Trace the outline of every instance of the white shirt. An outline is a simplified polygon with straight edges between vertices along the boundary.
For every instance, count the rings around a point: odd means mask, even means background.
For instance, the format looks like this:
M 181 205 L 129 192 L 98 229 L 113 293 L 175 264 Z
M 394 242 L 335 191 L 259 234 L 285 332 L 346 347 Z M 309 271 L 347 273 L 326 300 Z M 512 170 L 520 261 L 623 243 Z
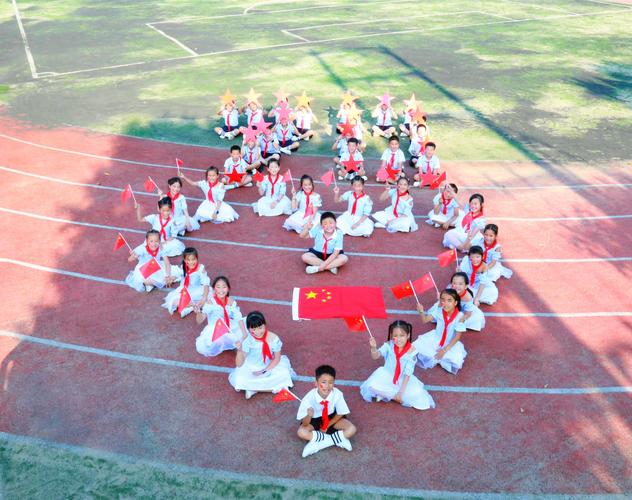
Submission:
M 247 163 L 243 159 L 239 159 L 235 164 L 231 156 L 225 160 L 224 167 L 224 172 L 227 174 L 232 173 L 234 168 L 239 173 L 246 173 Z
M 238 128 L 239 113 L 235 107 L 230 112 L 224 108 L 222 111 L 222 116 L 224 120 L 225 126 L 230 127 L 231 131 Z
M 383 153 L 381 157 L 381 160 L 386 162 L 387 166 L 391 166 L 395 170 L 399 170 L 402 164 L 405 160 L 404 153 L 399 148 L 394 152 L 388 147 Z M 393 157 L 393 153 L 394 155 L 394 161 L 391 165 L 391 160 Z
M 311 111 L 309 111 L 298 109 L 295 113 L 295 121 L 296 127 L 303 129 L 311 129 L 312 120 L 314 115 Z
M 427 173 L 429 168 L 433 173 L 440 169 L 440 163 L 438 157 L 434 154 L 429 160 L 425 154 L 418 158 L 417 166 L 421 168 L 423 173 Z
M 328 414 L 330 415 L 335 412 L 338 415 L 346 415 L 350 413 L 350 411 L 344 399 L 343 393 L 338 389 L 334 387 L 328 396 L 324 399 L 320 396 L 317 389 L 315 388 L 309 391 L 303 398 L 300 404 L 296 419 L 301 420 L 307 416 L 308 409 L 312 408 L 314 413 L 313 418 L 318 418 L 322 416 L 323 407 L 320 403 L 324 401 L 328 401 Z

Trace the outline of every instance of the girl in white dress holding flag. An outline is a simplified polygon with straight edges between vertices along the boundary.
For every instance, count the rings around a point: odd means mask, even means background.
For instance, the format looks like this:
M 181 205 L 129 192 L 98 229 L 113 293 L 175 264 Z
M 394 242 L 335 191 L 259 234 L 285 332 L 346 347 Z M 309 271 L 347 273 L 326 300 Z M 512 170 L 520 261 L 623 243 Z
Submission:
M 450 287 L 458 293 L 460 298 L 461 308 L 463 315 L 461 320 L 465 325 L 467 330 L 481 331 L 485 325 L 485 317 L 482 311 L 474 302 L 474 292 L 468 287 L 469 283 L 469 278 L 467 274 L 463 272 L 457 272 L 452 275 L 451 280 Z M 427 314 L 431 314 L 435 311 L 441 312 L 439 299 L 431 308 Z
M 130 287 L 140 292 L 144 291 L 149 292 L 155 287 L 161 288 L 165 286 L 170 286 L 172 283 L 180 280 L 181 276 L 180 270 L 175 266 L 171 266 L 169 259 L 161 249 L 160 244 L 160 233 L 155 230 L 151 230 L 146 233 L 146 239 L 144 243 L 138 246 L 130 252 L 128 262 L 139 261 L 134 270 L 130 271 L 125 281 Z
M 483 259 L 488 269 L 487 274 L 489 279 L 494 282 L 502 276 L 507 279 L 512 278 L 513 271 L 507 268 L 501 263 L 502 255 L 502 247 L 497 238 L 498 232 L 498 226 L 495 224 L 487 224 L 484 229 L 482 234 L 479 233 L 472 241 L 472 245 L 480 246 L 483 250 Z
M 374 229 L 374 224 L 370 217 L 373 206 L 372 200 L 364 191 L 365 180 L 357 174 L 351 181 L 352 190 L 346 192 L 340 197 L 338 186 L 334 187 L 335 199 L 336 202 L 345 201 L 348 203 L 348 209 L 336 219 L 337 226 L 343 233 L 352 236 L 360 236 L 369 237 L 372 233 Z
M 318 210 L 322 205 L 321 196 L 314 192 L 314 183 L 312 177 L 308 175 L 303 175 L 300 180 L 300 184 L 301 190 L 297 193 L 292 187 L 292 196 L 291 207 L 294 213 L 286 219 L 282 227 L 289 231 L 295 231 L 300 234 L 308 223 L 316 227 L 320 222 L 320 214 Z
M 183 251 L 182 272 L 183 279 L 179 287 L 169 293 L 166 297 L 162 306 L 172 314 L 178 309 L 182 318 L 192 312 L 201 310 L 208 297 L 210 281 L 206 271 L 204 265 L 199 262 L 197 249 L 189 247 Z
M 146 222 L 150 224 L 153 230 L 159 231 L 160 239 L 160 244 L 161 250 L 167 257 L 174 257 L 182 254 L 185 247 L 184 243 L 177 239 L 178 231 L 173 214 L 173 203 L 169 197 L 163 197 L 158 202 L 158 213 L 142 216 L 139 203 L 135 202 L 136 215 L 139 222 Z
M 182 180 L 178 177 L 173 177 L 167 180 L 168 188 L 167 197 L 171 199 L 173 207 L 173 216 L 178 235 L 184 236 L 185 231 L 194 231 L 200 229 L 200 224 L 196 219 L 189 216 L 187 202 L 185 196 L 181 193 L 182 187 Z M 165 194 L 158 188 L 158 194 L 161 199 Z
M 436 407 L 434 401 L 430 394 L 425 390 L 424 385 L 413 373 L 416 364 L 417 352 L 411 343 L 412 325 L 404 321 L 398 320 L 389 325 L 389 331 L 387 341 L 378 350 L 375 338 L 371 335 L 369 341 L 372 359 L 377 360 L 382 356 L 385 361 L 384 366 L 377 369 L 371 375 L 360 387 L 360 391 L 364 400 L 370 402 L 375 398 L 379 401 L 396 401 L 404 406 L 424 410 Z
M 286 183 L 279 173 L 280 167 L 277 160 L 271 160 L 268 164 L 268 175 L 264 177 L 263 181 L 257 183 L 259 194 L 263 196 L 253 205 L 253 210 L 261 216 L 276 216 L 284 214 L 289 215 L 292 211 L 290 199 L 286 195 Z
M 372 217 L 377 221 L 375 227 L 380 228 L 384 228 L 389 232 L 409 232 L 416 231 L 418 228 L 412 213 L 413 203 L 413 199 L 409 192 L 409 182 L 407 178 L 402 177 L 398 179 L 396 188 L 392 188 L 387 182 L 385 191 L 380 196 L 380 200 L 385 200 L 390 198 L 391 205 L 383 211 L 376 212 Z
M 498 290 L 494 282 L 489 279 L 487 272 L 487 266 L 483 260 L 483 250 L 478 246 L 472 246 L 469 251 L 469 255 L 462 259 L 457 271 L 462 271 L 468 275 L 469 279 L 469 285 L 474 294 L 474 303 L 477 307 L 482 303 L 492 305 L 498 300 Z
M 216 167 L 212 166 L 206 169 L 205 180 L 197 182 L 193 181 L 187 177 L 180 171 L 179 176 L 192 186 L 199 187 L 205 195 L 205 199 L 198 208 L 194 217 L 197 221 L 202 222 L 211 221 L 216 223 L 231 222 L 239 218 L 237 212 L 228 204 L 223 201 L 225 194 L 225 188 L 220 179 L 219 172 Z
M 484 197 L 480 194 L 476 193 L 469 197 L 469 203 L 464 206 L 460 213 L 459 219 L 455 223 L 455 228 L 450 230 L 444 235 L 443 246 L 447 248 L 456 248 L 461 251 L 467 252 L 472 244 L 473 238 L 485 228 L 486 220 L 483 213 L 484 205 Z

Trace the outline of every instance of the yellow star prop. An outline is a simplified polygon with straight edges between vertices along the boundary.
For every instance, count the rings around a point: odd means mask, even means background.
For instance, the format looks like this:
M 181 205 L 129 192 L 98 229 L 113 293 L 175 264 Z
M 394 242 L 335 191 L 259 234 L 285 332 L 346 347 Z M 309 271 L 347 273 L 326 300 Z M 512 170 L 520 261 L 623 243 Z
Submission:
M 352 95 L 350 91 L 348 91 L 342 96 L 343 102 L 341 103 L 350 105 L 354 104 L 354 100 L 358 98 L 357 97 Z
M 310 104 L 310 98 L 306 95 L 306 91 L 304 89 L 301 96 L 296 96 L 297 102 L 297 107 L 308 107 Z
M 283 87 L 282 87 L 275 93 L 272 94 L 275 95 L 277 103 L 281 102 L 286 101 L 290 94 L 286 92 L 285 91 Z
M 404 101 L 406 105 L 406 110 L 415 110 L 419 108 L 419 105 L 415 98 L 415 94 L 413 92 L 410 99 Z
M 258 106 L 260 104 L 258 100 L 258 99 L 261 94 L 260 93 L 256 93 L 252 87 L 247 95 L 246 93 L 245 95 L 247 104 L 251 102 L 255 102 Z
M 226 91 L 224 95 L 219 97 L 221 101 L 223 106 L 233 103 L 235 100 L 235 96 L 231 93 L 230 89 L 226 89 Z

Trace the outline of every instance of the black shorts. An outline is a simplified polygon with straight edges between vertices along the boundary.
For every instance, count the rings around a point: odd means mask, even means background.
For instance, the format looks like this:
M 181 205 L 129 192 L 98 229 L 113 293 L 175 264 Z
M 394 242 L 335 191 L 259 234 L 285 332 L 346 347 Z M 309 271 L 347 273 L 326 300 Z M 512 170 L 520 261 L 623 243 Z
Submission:
M 411 156 L 411 157 L 409 161 L 409 166 L 415 168 L 417 168 L 417 162 L 419 157 L 417 156 Z M 412 161 L 415 160 L 414 162 Z
M 310 131 L 310 129 L 306 128 L 301 128 L 297 127 L 298 132 L 302 135 Z
M 308 253 L 311 253 L 316 256 L 320 259 L 324 261 L 327 259 L 327 255 L 326 257 L 322 252 L 317 251 L 313 248 L 308 249 Z M 339 256 L 340 255 L 344 254 L 344 250 L 340 250 L 339 252 Z M 329 256 L 331 255 L 330 253 Z
M 281 141 L 279 143 L 279 147 L 281 148 L 288 147 L 288 148 L 290 147 L 299 141 L 295 139 L 287 139 L 283 145 Z
M 265 152 L 261 151 L 261 154 L 262 158 L 266 159 L 276 154 L 278 154 L 277 152 L 271 151 Z
M 393 125 L 376 125 L 380 130 L 385 131 L 391 128 L 393 128 Z
M 322 420 L 321 416 L 316 418 L 312 418 L 310 422 L 310 423 L 315 430 L 320 430 L 320 428 L 322 424 Z M 331 435 L 338 431 L 332 426 L 330 427 L 329 427 L 325 433 Z M 331 421 L 334 417 L 338 416 L 336 412 L 333 413 L 329 415 L 329 420 Z M 342 416 L 340 420 L 345 419 L 346 419 L 346 416 Z
M 222 128 L 223 132 L 226 133 L 233 132 L 237 130 L 238 130 L 238 126 L 231 126 L 229 131 L 229 127 L 225 125 L 223 125 Z

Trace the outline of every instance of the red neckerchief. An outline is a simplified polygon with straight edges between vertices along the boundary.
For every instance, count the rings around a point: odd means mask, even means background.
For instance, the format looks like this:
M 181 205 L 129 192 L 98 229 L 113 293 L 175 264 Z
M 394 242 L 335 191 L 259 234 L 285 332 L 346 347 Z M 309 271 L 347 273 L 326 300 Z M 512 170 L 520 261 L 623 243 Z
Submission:
M 325 400 L 320 402 L 320 403 L 323 407 L 321 415 L 321 421 L 322 421 L 320 429 L 323 433 L 324 432 L 326 431 L 329 425 L 329 422 L 328 401 Z
M 149 255 L 150 255 L 154 258 L 156 258 L 160 249 L 160 247 L 156 248 L 155 252 L 152 252 L 147 243 L 145 246 L 145 248 Z
M 447 209 L 449 205 L 451 202 L 451 200 L 446 199 L 443 192 L 441 194 L 441 202 L 443 206 L 442 210 L 442 214 L 447 215 Z
M 160 213 L 159 212 L 160 235 L 162 239 L 163 237 L 163 241 L 167 239 L 165 228 L 167 226 L 171 219 L 170 215 L 163 224 L 162 214 Z
M 194 273 L 198 270 L 199 266 L 199 261 L 198 261 L 195 266 L 196 267 L 190 268 L 184 264 L 185 270 L 185 278 L 183 284 L 184 288 L 188 288 L 190 281 L 190 275 Z
M 394 166 L 396 153 L 391 152 L 391 158 L 388 164 L 388 166 L 392 168 Z
M 430 159 L 429 161 L 426 157 L 425 162 L 426 160 L 426 169 L 427 173 L 428 171 L 432 172 L 431 168 L 430 167 Z
M 229 132 L 231 131 L 230 116 L 231 112 L 227 111 L 226 120 L 226 125 L 228 129 L 228 133 Z
M 304 129 L 304 113 L 301 114 L 300 128 L 303 129 Z
M 483 265 L 484 261 L 482 259 L 478 266 L 474 266 L 472 262 L 470 260 L 470 263 L 472 267 L 472 272 L 470 278 L 470 282 L 471 286 L 474 286 L 475 282 L 476 275 L 478 271 L 479 268 Z
M 310 204 L 310 197 L 313 192 L 308 193 L 303 190 L 303 192 L 305 196 L 305 203 L 306 207 L 305 212 L 307 213 L 308 208 Z
M 442 312 L 444 323 L 444 327 L 441 339 L 439 343 L 440 348 L 441 346 L 442 348 L 444 344 L 447 336 L 448 326 L 449 326 L 451 322 L 453 322 L 459 312 L 457 308 L 455 308 L 451 316 L 452 317 L 448 317 L 444 309 Z
M 382 112 L 383 117 L 383 121 L 382 125 L 385 126 L 386 126 L 386 118 L 387 112 L 385 111 Z
M 254 118 L 258 110 L 255 110 L 253 113 L 252 110 L 249 118 L 248 121 L 248 125 L 251 126 L 254 120 Z
M 496 239 L 493 244 L 489 246 L 484 242 L 483 245 L 484 245 L 484 249 L 482 261 L 485 262 L 486 262 L 488 251 L 494 249 L 498 242 Z
M 262 154 L 264 157 L 267 153 L 268 147 L 271 139 L 267 139 L 265 138 L 263 139 L 264 143 L 264 148 Z
M 324 230 L 323 233 L 323 240 L 324 238 L 323 252 L 322 252 L 326 260 L 327 257 L 328 243 L 334 239 L 333 237 L 328 239 L 325 236 Z
M 248 163 L 251 164 L 252 164 L 252 158 L 253 154 L 252 149 L 249 148 L 249 159 Z
M 173 196 L 170 191 L 167 195 L 172 201 L 173 204 L 175 204 L 176 200 L 180 197 L 181 193 L 178 193 L 174 196 Z
M 462 299 L 468 292 L 467 288 L 462 292 L 464 293 L 459 293 L 459 297 Z
M 268 331 L 266 326 L 264 331 L 264 335 L 260 338 L 253 336 L 251 337 L 257 341 L 262 342 L 262 348 L 263 362 L 265 363 L 267 357 L 271 362 L 273 358 L 270 347 L 267 341 Z
M 287 134 L 290 130 L 289 127 L 285 129 L 281 128 L 280 130 L 282 135 L 282 146 L 285 147 L 286 142 L 286 138 Z
M 357 203 L 359 199 L 365 196 L 365 193 L 363 192 L 358 196 L 356 196 L 355 190 L 352 194 L 354 199 L 354 201 L 352 206 L 351 215 L 355 215 L 356 210 L 357 206 Z
M 401 373 L 401 367 L 400 360 L 402 356 L 412 348 L 412 345 L 409 340 L 399 352 L 399 348 L 395 345 L 393 345 L 396 361 L 396 365 L 393 380 L 393 384 L 397 384 L 399 378 Z
M 398 217 L 397 213 L 397 209 L 400 198 L 406 195 L 408 195 L 408 191 L 404 192 L 406 193 L 400 194 L 398 190 L 397 192 L 397 196 L 393 209 L 393 215 L 396 217 Z
M 462 221 L 462 227 L 467 231 L 469 231 L 474 220 L 478 218 L 483 216 L 483 210 L 481 209 L 479 213 L 475 216 L 471 210 L 465 215 L 465 216 Z
M 230 328 L 230 319 L 227 310 L 228 300 L 228 296 L 225 297 L 224 301 L 222 301 L 215 293 L 214 295 L 214 299 L 218 305 L 222 307 L 224 315 L 224 321 L 227 327 Z
M 219 180 L 218 180 L 214 183 L 210 183 L 212 182 L 207 181 L 209 188 L 208 194 L 207 195 L 208 201 L 214 204 L 215 204 L 215 201 L 212 192 L 213 187 L 215 187 L 219 182 Z
M 276 182 L 280 179 L 280 177 L 277 173 L 275 180 L 273 182 L 270 174 L 268 174 L 268 178 L 269 182 L 271 185 L 271 196 L 274 196 L 275 186 Z

